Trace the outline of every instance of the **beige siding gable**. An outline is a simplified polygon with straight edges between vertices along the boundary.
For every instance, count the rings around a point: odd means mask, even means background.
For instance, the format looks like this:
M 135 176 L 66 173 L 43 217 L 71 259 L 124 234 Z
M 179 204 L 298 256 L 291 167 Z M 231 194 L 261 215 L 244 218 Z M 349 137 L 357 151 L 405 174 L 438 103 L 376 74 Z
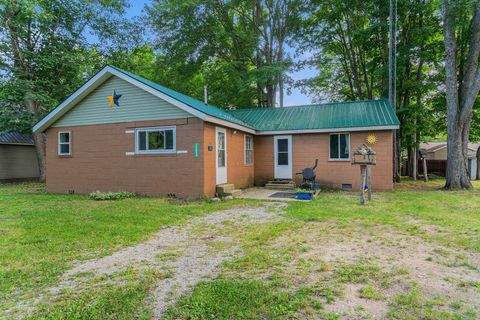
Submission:
M 115 76 L 112 76 L 57 121 L 51 126 L 58 127 L 98 124 L 153 120 L 177 119 L 181 118 L 194 117 L 191 114 L 131 84 L 126 81 Z M 112 95 L 114 90 L 122 97 L 119 100 L 120 107 L 115 105 L 110 109 L 108 96 Z

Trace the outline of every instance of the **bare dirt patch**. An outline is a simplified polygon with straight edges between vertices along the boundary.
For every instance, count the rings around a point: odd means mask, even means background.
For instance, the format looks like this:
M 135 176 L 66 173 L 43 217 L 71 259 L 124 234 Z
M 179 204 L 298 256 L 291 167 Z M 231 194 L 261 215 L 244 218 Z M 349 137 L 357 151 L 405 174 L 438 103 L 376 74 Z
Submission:
M 355 223 L 345 226 L 327 222 L 311 222 L 305 224 L 294 240 L 290 234 L 278 239 L 272 247 L 291 246 L 292 242 L 301 243 L 304 252 L 298 252 L 290 264 L 285 266 L 283 273 L 292 279 L 292 287 L 296 288 L 321 283 L 320 296 L 324 296 L 326 291 L 339 286 L 339 292 L 334 299 L 324 298 L 323 312 L 334 313 L 344 319 L 384 319 L 392 304 L 399 295 L 406 294 L 417 289 L 425 299 L 436 299 L 445 302 L 438 307 L 450 311 L 452 302 L 459 302 L 480 311 L 480 291 L 477 287 L 480 282 L 480 270 L 474 266 L 479 266 L 480 254 L 446 247 L 400 231 L 391 226 L 382 225 L 365 227 Z M 362 289 L 367 293 L 362 295 Z

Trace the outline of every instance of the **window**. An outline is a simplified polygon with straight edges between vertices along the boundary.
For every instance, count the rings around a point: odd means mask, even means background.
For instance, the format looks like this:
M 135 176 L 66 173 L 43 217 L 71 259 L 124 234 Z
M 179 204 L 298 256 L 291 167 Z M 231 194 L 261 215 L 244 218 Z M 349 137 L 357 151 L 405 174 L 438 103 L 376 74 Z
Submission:
M 64 132 L 59 132 L 58 135 L 58 155 L 71 155 L 71 133 L 70 131 L 66 131 Z
M 244 161 L 246 165 L 250 165 L 253 164 L 253 137 L 250 135 L 245 135 L 244 143 L 245 153 L 245 157 Z
M 163 127 L 161 128 L 150 128 L 136 129 L 136 153 L 144 154 L 167 153 L 174 153 L 176 149 L 176 127 Z
M 337 134 L 330 134 L 330 160 L 348 160 L 350 157 L 350 138 L 348 133 L 341 133 Z
M 286 139 L 278 139 L 277 142 L 277 165 L 288 165 L 289 163 L 289 149 L 288 145 L 289 143 L 289 139 L 285 138 Z
M 221 168 L 225 167 L 226 161 L 225 141 L 225 132 L 219 131 L 217 133 L 217 165 L 220 169 Z

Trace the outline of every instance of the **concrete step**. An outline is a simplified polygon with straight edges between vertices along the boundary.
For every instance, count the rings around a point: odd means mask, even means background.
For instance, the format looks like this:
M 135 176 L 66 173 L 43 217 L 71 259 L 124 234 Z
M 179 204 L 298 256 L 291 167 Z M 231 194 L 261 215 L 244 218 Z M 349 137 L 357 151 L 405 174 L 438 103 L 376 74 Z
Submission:
M 239 189 L 236 189 L 230 192 L 224 193 L 224 196 L 233 196 L 231 197 L 236 198 L 242 195 L 243 191 Z
M 294 183 L 290 184 L 283 184 L 267 183 L 265 186 L 265 188 L 272 189 L 284 190 L 288 190 L 295 189 L 295 187 L 296 187 Z
M 269 181 L 265 186 L 266 188 L 273 189 L 285 190 L 294 189 L 296 186 L 293 180 L 289 179 L 276 179 Z
M 216 186 L 216 191 L 218 195 L 223 195 L 227 193 L 230 193 L 235 190 L 235 188 L 234 184 L 221 184 Z
M 294 182 L 290 179 L 273 179 L 275 180 L 271 180 L 267 183 L 276 184 L 294 184 Z

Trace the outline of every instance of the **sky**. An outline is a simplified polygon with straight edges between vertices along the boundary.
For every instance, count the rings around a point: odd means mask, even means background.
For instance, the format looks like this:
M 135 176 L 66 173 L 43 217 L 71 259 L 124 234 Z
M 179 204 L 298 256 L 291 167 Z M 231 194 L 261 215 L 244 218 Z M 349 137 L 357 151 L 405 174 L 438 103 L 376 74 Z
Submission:
M 284 106 L 293 106 L 298 105 L 311 104 L 311 98 L 306 95 L 302 94 L 298 88 L 292 88 L 291 96 L 285 91 L 285 97 Z M 137 16 L 142 14 L 143 9 L 146 4 L 150 3 L 150 0 L 130 0 L 130 6 L 127 10 L 126 14 L 129 18 Z M 304 69 L 290 73 L 289 76 L 294 80 L 300 80 L 310 78 L 317 74 L 316 70 L 312 68 L 306 68 Z

